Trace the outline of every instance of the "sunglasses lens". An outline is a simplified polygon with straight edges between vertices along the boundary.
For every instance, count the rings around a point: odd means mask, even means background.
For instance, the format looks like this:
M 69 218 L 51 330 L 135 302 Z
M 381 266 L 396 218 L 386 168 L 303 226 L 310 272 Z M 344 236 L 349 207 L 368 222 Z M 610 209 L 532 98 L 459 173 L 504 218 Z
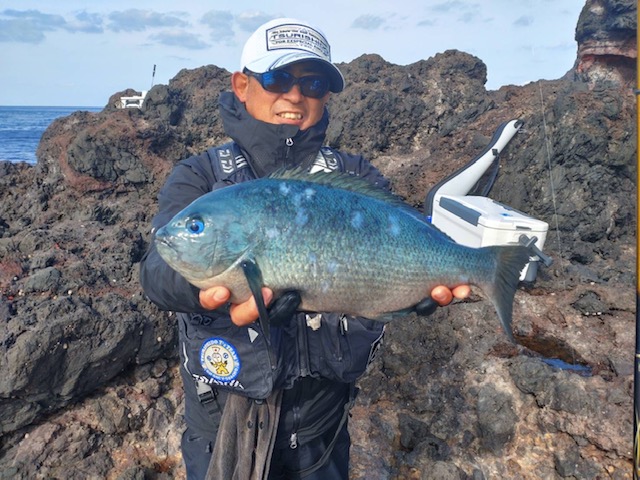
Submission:
M 306 97 L 315 98 L 322 98 L 329 91 L 329 81 L 326 77 L 319 75 L 311 75 L 299 78 L 296 77 L 284 70 L 273 70 L 275 71 L 266 72 L 262 74 L 252 74 L 255 78 L 259 80 L 264 89 L 272 93 L 285 93 L 290 91 L 295 84 L 299 84 L 301 93 Z
M 285 71 L 276 70 L 262 74 L 261 82 L 264 89 L 273 93 L 286 93 L 291 89 L 296 82 L 296 78 L 292 75 Z
M 329 89 L 329 82 L 325 77 L 321 76 L 307 76 L 299 79 L 298 82 L 300 84 L 301 92 L 305 96 L 313 98 L 320 98 L 324 96 Z

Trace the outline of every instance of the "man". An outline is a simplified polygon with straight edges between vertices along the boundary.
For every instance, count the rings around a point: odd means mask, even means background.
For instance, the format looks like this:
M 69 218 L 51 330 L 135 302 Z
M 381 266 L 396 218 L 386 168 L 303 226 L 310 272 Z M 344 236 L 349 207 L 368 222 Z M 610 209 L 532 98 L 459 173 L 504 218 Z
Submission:
M 262 288 L 264 302 L 281 321 L 271 327 L 271 338 L 259 346 L 258 312 L 254 298 L 242 304 L 227 305 L 231 293 L 222 286 L 199 291 L 166 265 L 152 244 L 141 264 L 141 282 L 148 297 L 162 309 L 178 312 L 179 334 L 185 397 L 185 418 L 187 426 L 181 443 L 188 479 L 204 479 L 217 431 L 221 407 L 228 392 L 251 398 L 266 398 L 271 391 L 283 391 L 268 478 L 347 479 L 348 475 L 349 436 L 346 422 L 348 410 L 355 396 L 354 382 L 365 370 L 383 334 L 383 325 L 375 321 L 332 314 L 310 315 L 294 311 L 299 303 L 294 291 L 271 303 L 273 294 L 268 288 Z M 232 91 L 220 95 L 220 110 L 226 132 L 234 141 L 178 163 L 159 194 L 159 211 L 153 221 L 154 231 L 166 223 L 179 211 L 196 198 L 214 189 L 268 175 L 283 167 L 300 166 L 310 171 L 337 170 L 357 175 L 382 188 L 389 189 L 389 182 L 365 158 L 322 147 L 329 118 L 326 106 L 330 92 L 339 93 L 344 87 L 344 79 L 337 67 L 331 63 L 329 44 L 321 31 L 305 22 L 286 18 L 271 21 L 262 26 L 248 39 L 241 56 L 241 68 L 231 78 Z M 426 299 L 417 308 L 420 314 L 451 302 L 453 293 L 445 287 L 438 287 L 431 293 L 434 300 Z M 456 296 L 462 298 L 468 295 L 468 286 L 453 289 Z

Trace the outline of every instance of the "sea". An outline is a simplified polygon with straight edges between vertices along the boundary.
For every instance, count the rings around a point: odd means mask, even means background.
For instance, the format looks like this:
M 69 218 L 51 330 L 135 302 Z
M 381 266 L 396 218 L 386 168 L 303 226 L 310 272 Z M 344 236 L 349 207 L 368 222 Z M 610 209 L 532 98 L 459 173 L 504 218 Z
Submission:
M 100 111 L 104 107 L 58 106 L 0 106 L 0 161 L 21 162 L 36 164 L 36 149 L 45 130 L 56 118 L 67 116 L 78 110 L 94 112 Z

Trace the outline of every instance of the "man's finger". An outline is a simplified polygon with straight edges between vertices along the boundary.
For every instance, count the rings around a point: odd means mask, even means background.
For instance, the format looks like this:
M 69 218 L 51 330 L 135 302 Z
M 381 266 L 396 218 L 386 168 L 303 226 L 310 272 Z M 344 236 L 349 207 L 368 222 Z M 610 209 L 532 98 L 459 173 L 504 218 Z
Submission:
M 471 291 L 471 289 L 469 285 L 460 285 L 460 286 L 454 288 L 452 291 L 453 296 L 458 299 L 462 299 L 466 298 L 470 295 Z
M 239 326 L 244 326 L 254 322 L 258 319 L 259 315 L 256 303 L 253 295 L 250 299 L 243 303 L 230 306 L 230 313 L 233 323 Z M 262 293 L 265 305 L 269 305 L 273 297 L 273 292 L 268 288 L 262 288 Z
M 213 310 L 219 308 L 228 302 L 230 296 L 230 292 L 227 288 L 223 287 L 212 287 L 212 288 L 201 290 L 199 294 L 199 299 L 202 307 L 209 310 Z
M 431 292 L 431 297 L 441 306 L 445 306 L 449 304 L 453 299 L 453 295 L 450 289 L 444 286 L 436 286 Z

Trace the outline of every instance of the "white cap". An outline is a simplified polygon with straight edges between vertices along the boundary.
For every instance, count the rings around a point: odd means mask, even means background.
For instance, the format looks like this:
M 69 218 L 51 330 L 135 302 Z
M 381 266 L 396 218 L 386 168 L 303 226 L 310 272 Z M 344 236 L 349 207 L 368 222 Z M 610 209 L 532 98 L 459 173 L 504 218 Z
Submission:
M 314 60 L 323 64 L 330 79 L 330 90 L 336 94 L 344 89 L 344 77 L 338 68 L 331 62 L 330 45 L 322 32 L 306 22 L 289 18 L 280 18 L 268 22 L 259 27 L 248 39 L 243 49 L 240 70 L 247 69 L 256 73 L 263 73 L 290 65 L 301 61 Z

